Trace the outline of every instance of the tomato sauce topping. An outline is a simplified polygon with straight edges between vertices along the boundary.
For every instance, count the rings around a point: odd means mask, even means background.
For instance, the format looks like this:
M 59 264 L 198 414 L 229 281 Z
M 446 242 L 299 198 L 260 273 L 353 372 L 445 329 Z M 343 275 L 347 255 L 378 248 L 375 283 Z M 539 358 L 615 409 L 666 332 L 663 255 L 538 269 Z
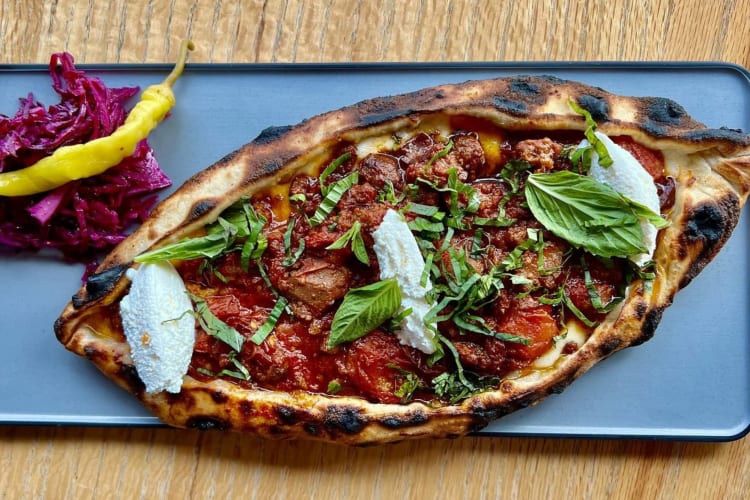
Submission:
M 565 338 L 565 324 L 572 320 L 594 326 L 623 295 L 632 266 L 622 258 L 600 259 L 577 249 L 543 228 L 527 207 L 522 188 L 527 174 L 572 169 L 566 150 L 580 142 L 582 133 L 509 133 L 484 122 L 456 118 L 451 135 L 425 131 L 359 156 L 354 145 L 342 145 L 331 158 L 341 163 L 325 176 L 298 174 L 289 184 L 289 200 L 263 192 L 250 199 L 254 210 L 265 219 L 263 233 L 267 245 L 260 258 L 244 265 L 240 252 L 232 252 L 207 262 L 199 259 L 176 263 L 191 293 L 204 299 L 213 315 L 246 339 L 239 353 L 200 327 L 189 373 L 200 380 L 219 376 L 245 387 L 359 396 L 375 402 L 392 403 L 420 400 L 436 402 L 457 401 L 474 391 L 496 386 L 502 378 L 518 370 L 533 368 L 534 361 Z M 449 320 L 435 324 L 442 341 L 438 354 L 429 355 L 400 343 L 387 322 L 357 339 L 331 348 L 327 342 L 336 310 L 349 290 L 378 281 L 380 272 L 371 237 L 389 207 L 401 211 L 410 223 L 426 218 L 409 209 L 410 203 L 438 207 L 443 214 L 462 209 L 466 215 L 448 231 L 413 230 L 423 245 L 435 248 L 431 278 L 437 286 L 475 273 L 484 276 L 502 266 L 509 271 L 496 278 L 490 299 L 471 310 L 471 328 Z M 661 188 L 663 206 L 670 206 L 670 181 L 664 175 L 664 157 L 624 136 L 612 138 L 637 158 Z M 358 176 L 319 223 L 312 224 L 333 185 L 354 173 Z M 368 263 L 364 263 L 351 244 L 329 248 L 358 224 Z M 281 296 L 285 300 L 270 334 L 260 344 L 249 340 L 270 317 Z M 573 354 L 579 345 L 567 341 L 562 355 Z M 525 171 L 503 168 L 510 163 L 522 161 Z

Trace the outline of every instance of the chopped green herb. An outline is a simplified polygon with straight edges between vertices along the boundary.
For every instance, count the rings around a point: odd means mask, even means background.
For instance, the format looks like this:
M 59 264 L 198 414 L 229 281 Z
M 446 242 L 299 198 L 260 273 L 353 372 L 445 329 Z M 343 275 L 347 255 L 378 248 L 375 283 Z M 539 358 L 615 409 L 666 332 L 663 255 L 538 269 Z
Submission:
M 336 206 L 345 192 L 353 186 L 358 183 L 358 172 L 355 171 L 342 179 L 333 183 L 328 186 L 327 191 L 324 198 L 309 221 L 312 226 L 316 226 L 324 221 Z
M 291 266 L 298 261 L 304 251 L 306 243 L 302 237 L 299 241 L 297 249 L 292 253 L 292 241 L 293 231 L 295 224 L 295 219 L 290 216 L 283 238 L 283 242 L 285 254 L 285 257 L 281 264 L 283 267 L 287 267 Z
M 450 152 L 454 145 L 451 139 L 444 148 L 432 156 L 428 162 L 427 161 L 426 167 L 430 167 L 433 163 L 439 159 L 444 157 Z
M 332 186 L 327 186 L 325 182 L 330 174 L 331 174 L 340 166 L 351 158 L 351 153 L 344 153 L 328 165 L 319 176 L 319 181 L 321 193 L 324 197 L 326 197 Z
M 198 321 L 202 329 L 209 335 L 221 341 L 237 352 L 241 351 L 245 339 L 236 329 L 228 325 L 213 314 L 205 301 L 197 296 L 190 294 L 190 297 L 194 304 L 195 310 L 192 314 Z
M 257 345 L 261 344 L 273 330 L 278 320 L 288 304 L 288 301 L 283 296 L 279 296 L 274 306 L 265 322 L 259 327 L 251 338 L 251 341 Z
M 339 392 L 343 389 L 343 387 L 339 380 L 335 379 L 329 382 L 327 388 L 327 392 L 331 394 L 335 394 Z
M 394 395 L 400 398 L 402 404 L 410 402 L 413 398 L 414 393 L 418 390 L 425 387 L 417 375 L 391 363 L 389 363 L 385 365 L 398 373 L 397 379 L 400 379 L 400 383 L 394 392 Z
M 603 167 L 608 167 L 612 165 L 613 161 L 608 152 L 605 146 L 600 139 L 596 136 L 595 131 L 597 127 L 597 123 L 593 119 L 590 113 L 585 109 L 580 106 L 573 100 L 569 98 L 569 105 L 575 112 L 584 117 L 587 127 L 584 134 L 591 145 L 599 157 L 599 164 Z M 590 167 L 590 155 L 587 162 Z M 572 157 L 571 160 L 575 162 Z M 591 153 L 586 154 L 591 155 Z
M 352 252 L 359 261 L 366 265 L 370 265 L 366 247 L 361 232 L 361 224 L 359 221 L 355 221 L 351 228 L 325 249 L 329 250 L 343 249 L 347 244 L 351 245 Z

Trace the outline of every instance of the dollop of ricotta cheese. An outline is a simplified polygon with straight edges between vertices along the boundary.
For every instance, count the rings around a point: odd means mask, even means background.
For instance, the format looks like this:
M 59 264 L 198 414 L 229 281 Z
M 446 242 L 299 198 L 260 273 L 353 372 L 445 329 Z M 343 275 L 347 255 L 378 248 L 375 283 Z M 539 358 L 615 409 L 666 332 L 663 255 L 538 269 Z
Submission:
M 419 283 L 425 264 L 417 242 L 403 217 L 396 211 L 389 209 L 379 227 L 373 232 L 374 244 L 373 248 L 379 263 L 381 279 L 395 278 L 401 290 L 402 296 L 400 312 L 411 308 L 412 312 L 401 322 L 400 327 L 395 333 L 402 344 L 410 346 L 431 355 L 436 349 L 434 332 L 427 328 L 424 319 L 431 307 L 426 298 L 426 294 L 432 287 L 429 276 L 424 286 Z
M 600 166 L 598 154 L 594 153 L 588 175 L 598 181 L 608 185 L 623 195 L 649 208 L 656 214 L 660 214 L 660 203 L 658 194 L 652 177 L 634 157 L 626 150 L 616 144 L 607 136 L 600 132 L 594 132 L 600 141 L 604 144 L 613 162 L 609 167 Z M 643 265 L 652 258 L 656 245 L 657 228 L 652 223 L 641 219 L 641 225 L 644 245 L 649 250 L 645 253 L 632 256 L 629 258 L 638 265 Z M 585 139 L 578 147 L 587 147 L 590 143 Z
M 169 262 L 143 263 L 140 267 L 128 269 L 126 276 L 132 281 L 129 293 L 121 300 L 120 311 L 124 331 L 138 375 L 145 384 L 147 393 L 155 393 L 165 390 L 172 393 L 180 393 L 183 377 L 187 372 L 195 344 L 195 319 L 189 312 L 193 310 L 185 285 L 174 267 Z

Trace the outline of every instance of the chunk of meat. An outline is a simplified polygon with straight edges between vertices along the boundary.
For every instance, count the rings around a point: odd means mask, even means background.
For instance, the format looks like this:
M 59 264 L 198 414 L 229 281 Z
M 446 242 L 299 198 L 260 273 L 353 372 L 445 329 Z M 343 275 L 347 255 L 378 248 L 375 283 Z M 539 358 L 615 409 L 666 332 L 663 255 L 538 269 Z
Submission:
M 622 272 L 620 266 L 615 265 L 608 267 L 599 259 L 586 257 L 586 261 L 592 285 L 598 295 L 602 305 L 606 305 L 618 296 L 618 283 L 622 283 Z M 594 307 L 586 282 L 584 270 L 579 266 L 570 269 L 570 274 L 565 283 L 565 293 L 574 305 L 578 309 L 591 321 L 599 321 L 607 314 L 599 311 Z
M 292 268 L 285 268 L 281 266 L 273 266 L 269 271 L 269 276 L 274 285 L 282 294 L 291 299 L 304 303 L 316 312 L 322 312 L 329 308 L 336 300 L 345 296 L 351 281 L 351 272 L 345 267 L 323 258 L 312 256 L 303 256 Z
M 477 177 L 478 172 L 481 172 L 485 163 L 485 154 L 481 144 L 476 134 L 462 134 L 452 136 L 453 147 L 448 156 L 450 157 L 467 172 L 469 181 Z
M 557 160 L 563 149 L 562 145 L 546 137 L 541 139 L 531 139 L 518 142 L 515 147 L 516 152 L 519 158 L 534 166 L 537 172 L 547 172 L 554 169 Z
M 403 171 L 400 169 L 398 159 L 392 156 L 380 153 L 366 156 L 359 164 L 360 182 L 364 181 L 379 189 L 383 189 L 389 181 L 395 189 L 400 190 L 403 188 Z
M 496 218 L 499 213 L 499 206 L 501 202 L 507 194 L 508 188 L 500 180 L 494 179 L 484 179 L 475 182 L 470 186 L 474 189 L 479 201 L 479 205 L 476 216 L 486 218 Z

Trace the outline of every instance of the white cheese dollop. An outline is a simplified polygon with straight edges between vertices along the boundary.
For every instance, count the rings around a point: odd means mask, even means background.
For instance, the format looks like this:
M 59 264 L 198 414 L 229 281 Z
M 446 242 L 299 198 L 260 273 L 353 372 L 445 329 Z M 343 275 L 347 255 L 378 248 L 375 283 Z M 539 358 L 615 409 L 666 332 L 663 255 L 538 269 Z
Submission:
M 129 293 L 121 300 L 120 311 L 124 331 L 138 375 L 145 384 L 147 393 L 155 393 L 165 390 L 172 393 L 180 393 L 183 377 L 187 372 L 194 348 L 195 338 L 195 318 L 187 312 L 192 310 L 192 305 L 185 286 L 180 276 L 169 262 L 142 264 L 138 269 L 130 268 L 125 275 L 132 281 Z
M 602 133 L 594 132 L 600 141 L 604 144 L 614 163 L 608 167 L 602 167 L 599 163 L 598 154 L 594 153 L 590 170 L 589 176 L 600 182 L 605 183 L 623 195 L 649 208 L 656 214 L 660 214 L 660 206 L 659 197 L 652 177 L 634 157 L 626 150 L 614 143 L 609 137 Z M 657 228 L 650 222 L 642 219 L 641 224 L 644 244 L 648 250 L 647 253 L 631 256 L 630 259 L 638 265 L 643 265 L 652 258 L 656 245 Z M 589 145 L 588 141 L 584 139 L 578 147 L 585 147 Z
M 396 211 L 388 209 L 379 227 L 373 232 L 374 244 L 373 248 L 379 263 L 381 279 L 395 278 L 401 290 L 402 298 L 400 312 L 410 308 L 412 312 L 402 321 L 400 329 L 395 332 L 401 343 L 417 349 L 427 354 L 432 354 L 436 349 L 434 332 L 426 327 L 424 319 L 431 307 L 424 297 L 432 287 L 429 277 L 424 287 L 419 283 L 425 264 L 416 240 L 404 219 Z

